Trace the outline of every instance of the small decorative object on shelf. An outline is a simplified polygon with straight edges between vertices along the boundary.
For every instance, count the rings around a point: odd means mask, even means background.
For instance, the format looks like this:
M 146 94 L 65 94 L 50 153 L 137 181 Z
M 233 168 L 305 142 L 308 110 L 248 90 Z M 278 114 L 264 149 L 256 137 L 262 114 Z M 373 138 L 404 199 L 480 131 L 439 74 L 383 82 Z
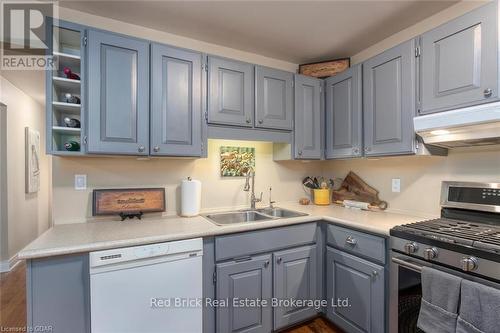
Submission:
M 79 120 L 74 118 L 66 117 L 64 118 L 64 122 L 66 126 L 66 127 L 75 128 L 81 128 L 81 124 Z
M 80 98 L 76 96 L 69 93 L 66 93 L 65 95 L 65 99 L 66 103 L 79 104 L 81 104 L 81 102 Z
M 69 67 L 65 67 L 63 71 L 64 73 L 68 79 L 80 80 L 80 78 L 77 74 L 73 73 Z
M 79 151 L 80 149 L 80 144 L 78 142 L 74 141 L 69 141 L 64 144 L 64 148 L 68 151 Z

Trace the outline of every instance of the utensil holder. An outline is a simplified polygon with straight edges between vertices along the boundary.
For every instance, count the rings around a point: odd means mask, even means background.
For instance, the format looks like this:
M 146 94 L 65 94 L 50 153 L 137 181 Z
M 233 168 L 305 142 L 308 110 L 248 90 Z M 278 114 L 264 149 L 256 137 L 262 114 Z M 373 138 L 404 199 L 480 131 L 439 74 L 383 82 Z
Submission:
M 330 203 L 330 190 L 328 189 L 313 189 L 313 201 L 315 205 L 329 205 Z

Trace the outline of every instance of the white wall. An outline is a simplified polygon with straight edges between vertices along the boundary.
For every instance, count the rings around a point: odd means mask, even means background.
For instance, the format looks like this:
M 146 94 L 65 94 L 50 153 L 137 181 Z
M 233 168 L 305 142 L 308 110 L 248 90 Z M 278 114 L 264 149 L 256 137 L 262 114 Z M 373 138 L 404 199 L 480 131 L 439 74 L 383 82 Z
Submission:
M 374 159 L 359 159 L 329 162 L 323 166 L 323 171 L 326 176 L 343 178 L 351 170 L 363 178 L 366 182 L 380 191 L 379 195 L 381 199 L 389 202 L 389 209 L 396 211 L 402 211 L 422 215 L 435 215 L 440 213 L 440 197 L 441 181 L 500 182 L 500 147 L 492 147 L 490 148 L 482 148 L 455 150 L 451 150 L 448 157 L 397 157 Z M 401 178 L 401 193 L 391 193 L 391 182 L 392 178 Z
M 53 158 L 53 198 L 54 202 L 53 215 L 55 224 L 66 223 L 84 222 L 91 219 L 91 191 L 96 188 L 133 187 L 144 187 L 153 186 L 166 188 L 167 214 L 174 214 L 178 212 L 180 182 L 189 176 L 202 182 L 202 210 L 223 210 L 229 208 L 249 206 L 249 193 L 243 191 L 245 178 L 221 178 L 219 168 L 219 156 L 220 146 L 235 146 L 256 147 L 256 192 L 264 192 L 264 201 L 268 202 L 269 197 L 268 193 L 269 187 L 273 187 L 273 200 L 284 201 L 295 201 L 304 195 L 300 180 L 307 175 L 319 174 L 321 170 L 320 163 L 290 162 L 274 162 L 272 158 L 272 143 L 217 140 L 209 140 L 208 149 L 208 159 L 175 159 L 159 158 L 148 160 L 118 157 Z M 88 191 L 74 191 L 74 174 L 88 174 Z
M 7 210 L 7 167 L 6 158 L 7 154 L 6 150 L 7 138 L 6 132 L 7 128 L 7 111 L 6 106 L 0 103 L 0 265 L 9 259 L 8 252 L 8 233 Z M 0 271 L 2 271 L 1 266 Z
M 10 83 L 4 77 L 0 76 L 0 101 L 7 106 L 7 135 L 8 139 L 7 152 L 8 222 L 8 255 L 10 259 L 20 250 L 49 227 L 50 215 L 50 199 L 51 167 L 50 159 L 45 153 L 45 114 L 44 107 L 36 102 L 21 90 Z M 40 163 L 41 173 L 40 177 L 41 183 L 39 192 L 35 194 L 25 194 L 25 130 L 26 126 L 39 131 L 41 135 L 41 150 Z

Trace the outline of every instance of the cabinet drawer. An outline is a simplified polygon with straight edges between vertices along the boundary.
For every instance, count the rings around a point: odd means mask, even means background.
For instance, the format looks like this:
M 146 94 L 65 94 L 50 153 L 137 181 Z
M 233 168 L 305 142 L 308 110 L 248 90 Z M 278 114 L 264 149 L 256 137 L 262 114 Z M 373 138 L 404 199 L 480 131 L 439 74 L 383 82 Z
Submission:
M 334 225 L 328 225 L 327 230 L 327 243 L 341 250 L 372 259 L 385 264 L 385 240 L 384 238 L 352 230 Z
M 317 226 L 316 222 L 292 226 L 270 229 L 266 229 L 224 236 L 216 237 L 215 242 L 215 249 L 216 261 L 218 261 L 235 258 L 257 253 L 269 252 L 288 247 L 310 244 L 316 242 L 316 232 Z

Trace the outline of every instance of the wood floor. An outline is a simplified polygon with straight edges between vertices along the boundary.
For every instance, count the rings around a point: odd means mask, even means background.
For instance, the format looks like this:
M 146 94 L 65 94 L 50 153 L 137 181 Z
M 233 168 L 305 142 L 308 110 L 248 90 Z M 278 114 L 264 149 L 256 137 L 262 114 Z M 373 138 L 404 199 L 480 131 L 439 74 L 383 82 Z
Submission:
M 26 267 L 24 262 L 17 265 L 11 272 L 0 274 L 0 332 L 16 329 L 20 332 L 19 328 L 26 328 L 26 292 L 25 287 L 26 275 L 25 273 Z M 328 322 L 322 318 L 317 318 L 309 322 L 285 331 L 287 333 L 343 333 L 340 329 L 336 328 Z

